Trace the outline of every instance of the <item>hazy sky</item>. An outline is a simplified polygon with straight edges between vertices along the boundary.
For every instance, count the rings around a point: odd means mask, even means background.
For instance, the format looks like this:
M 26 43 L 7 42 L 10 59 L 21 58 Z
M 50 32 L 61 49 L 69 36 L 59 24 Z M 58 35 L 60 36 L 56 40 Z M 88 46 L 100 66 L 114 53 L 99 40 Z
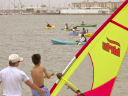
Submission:
M 28 6 L 33 5 L 34 6 L 38 6 L 36 5 L 41 6 L 43 4 L 49 6 L 49 5 L 52 6 L 63 6 L 67 4 L 67 5 L 72 3 L 73 2 L 80 2 L 85 1 L 86 3 L 87 0 L 20 0 L 23 5 Z M 1 6 L 7 8 L 9 5 L 9 1 L 10 1 L 10 5 L 12 8 L 13 5 L 12 6 L 11 2 L 14 3 L 14 1 L 15 1 L 15 5 L 18 5 L 16 6 L 20 5 L 19 0 L 5 0 L 0 0 L 0 8 Z M 111 2 L 125 1 L 123 0 L 88 0 L 90 2 L 96 1 L 99 2 L 104 2 L 113 1 Z

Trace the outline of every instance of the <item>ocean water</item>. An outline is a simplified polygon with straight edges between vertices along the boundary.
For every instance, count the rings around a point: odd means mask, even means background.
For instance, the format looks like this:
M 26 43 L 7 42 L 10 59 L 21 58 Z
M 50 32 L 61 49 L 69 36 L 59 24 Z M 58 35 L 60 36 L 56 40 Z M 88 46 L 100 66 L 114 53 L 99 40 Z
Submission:
M 17 53 L 24 58 L 24 62 L 21 62 L 18 68 L 23 71 L 29 76 L 31 81 L 32 81 L 31 75 L 30 71 L 34 66 L 31 60 L 31 56 L 35 53 L 37 53 L 41 54 L 42 58 L 41 60 L 42 62 L 41 66 L 45 66 L 48 72 L 48 73 L 55 72 L 62 72 L 75 55 L 81 48 L 84 45 L 54 45 L 51 43 L 51 39 L 55 39 L 67 41 L 75 41 L 79 39 L 81 37 L 75 36 L 69 36 L 69 31 L 62 31 L 61 28 L 64 28 L 66 22 L 70 25 L 75 24 L 73 25 L 78 25 L 82 23 L 83 20 L 86 24 L 97 24 L 97 27 L 89 27 L 85 29 L 88 29 L 90 33 L 95 33 L 98 28 L 111 16 L 109 15 L 4 15 L 6 16 L 2 15 L 0 17 L 0 66 L 0 70 L 7 67 L 8 65 L 8 56 L 13 53 Z M 88 55 L 81 64 L 69 79 L 70 82 L 83 92 L 90 90 L 92 86 L 93 78 L 93 69 L 90 58 Z M 116 80 L 111 96 L 128 96 L 128 64 L 127 66 L 128 58 L 128 52 L 127 52 Z M 60 91 L 58 95 L 56 96 L 72 96 L 76 94 L 73 92 L 65 86 L 60 90 Z M 49 78 L 45 84 L 48 88 L 50 90 L 53 85 L 56 81 L 57 80 L 56 76 L 52 76 L 50 80 Z M 32 96 L 30 88 L 25 84 L 23 82 L 23 96 Z M 54 29 L 45 29 L 46 25 L 46 22 L 45 23 L 43 19 L 44 19 L 49 23 L 52 25 L 56 25 Z M 0 86 L 0 96 L 2 96 L 2 83 Z M 82 28 L 77 28 L 82 32 Z

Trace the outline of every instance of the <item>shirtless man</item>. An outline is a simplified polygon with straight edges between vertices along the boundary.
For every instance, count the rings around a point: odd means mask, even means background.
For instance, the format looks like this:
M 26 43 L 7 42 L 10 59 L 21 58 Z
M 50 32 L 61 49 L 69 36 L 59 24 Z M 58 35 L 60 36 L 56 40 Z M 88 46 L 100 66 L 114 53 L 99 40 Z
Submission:
M 41 95 L 39 92 L 32 89 L 31 88 L 32 94 L 32 96 L 50 96 L 50 92 L 49 91 L 44 85 L 44 79 L 45 77 L 49 79 L 50 79 L 51 75 L 52 76 L 56 74 L 53 72 L 50 74 L 48 74 L 45 67 L 44 66 L 40 66 L 41 62 L 41 58 L 40 54 L 36 54 L 32 55 L 31 59 L 32 57 L 32 62 L 33 62 L 35 66 L 34 67 L 31 71 L 31 75 L 33 80 L 33 83 L 39 87 L 40 88 L 44 89 L 46 92 L 44 95 Z

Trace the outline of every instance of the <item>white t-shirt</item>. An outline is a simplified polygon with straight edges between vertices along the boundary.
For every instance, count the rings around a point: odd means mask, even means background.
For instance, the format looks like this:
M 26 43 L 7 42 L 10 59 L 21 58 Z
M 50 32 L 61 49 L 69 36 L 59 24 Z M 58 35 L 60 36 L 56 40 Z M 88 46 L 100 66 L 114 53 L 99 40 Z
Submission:
M 65 29 L 69 28 L 67 27 L 69 26 L 65 26 Z
M 85 40 L 85 38 L 83 36 L 80 40 L 80 42 L 86 41 Z
M 77 33 L 77 29 L 72 29 L 73 31 L 73 33 Z
M 3 96 L 22 96 L 22 81 L 25 82 L 28 80 L 29 80 L 29 78 L 24 72 L 20 70 L 15 67 L 12 67 L 8 66 L 8 67 L 0 71 L 0 80 L 3 84 Z

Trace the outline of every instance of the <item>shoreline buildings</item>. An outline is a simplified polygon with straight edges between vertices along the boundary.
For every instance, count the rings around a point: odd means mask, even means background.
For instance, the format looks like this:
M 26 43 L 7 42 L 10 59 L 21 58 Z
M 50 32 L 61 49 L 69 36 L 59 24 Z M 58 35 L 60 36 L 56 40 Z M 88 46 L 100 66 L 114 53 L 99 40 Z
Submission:
M 88 2 L 82 1 L 84 2 L 76 2 L 72 3 L 72 7 L 66 9 L 62 9 L 60 13 L 63 14 L 112 14 L 123 2 L 124 1 L 116 2 L 110 2 L 112 1 L 104 2 L 96 2 L 98 1 L 89 2 L 89 0 L 86 1 Z
M 89 2 L 89 0 L 86 0 L 86 3 L 85 1 L 81 2 L 73 2 L 71 5 L 62 7 L 58 6 L 60 7 L 51 7 L 51 8 L 46 6 L 46 5 L 39 6 L 35 7 L 31 6 L 32 7 L 19 6 L 21 7 L 15 7 L 15 6 L 14 4 L 14 8 L 5 8 L 7 9 L 0 7 L 0 15 L 4 15 L 19 14 L 24 15 L 39 14 L 45 15 L 46 14 L 71 14 L 69 15 L 74 14 L 112 14 L 123 2 L 124 1 L 114 2 L 109 1 L 107 2 L 96 2 L 98 1 Z

